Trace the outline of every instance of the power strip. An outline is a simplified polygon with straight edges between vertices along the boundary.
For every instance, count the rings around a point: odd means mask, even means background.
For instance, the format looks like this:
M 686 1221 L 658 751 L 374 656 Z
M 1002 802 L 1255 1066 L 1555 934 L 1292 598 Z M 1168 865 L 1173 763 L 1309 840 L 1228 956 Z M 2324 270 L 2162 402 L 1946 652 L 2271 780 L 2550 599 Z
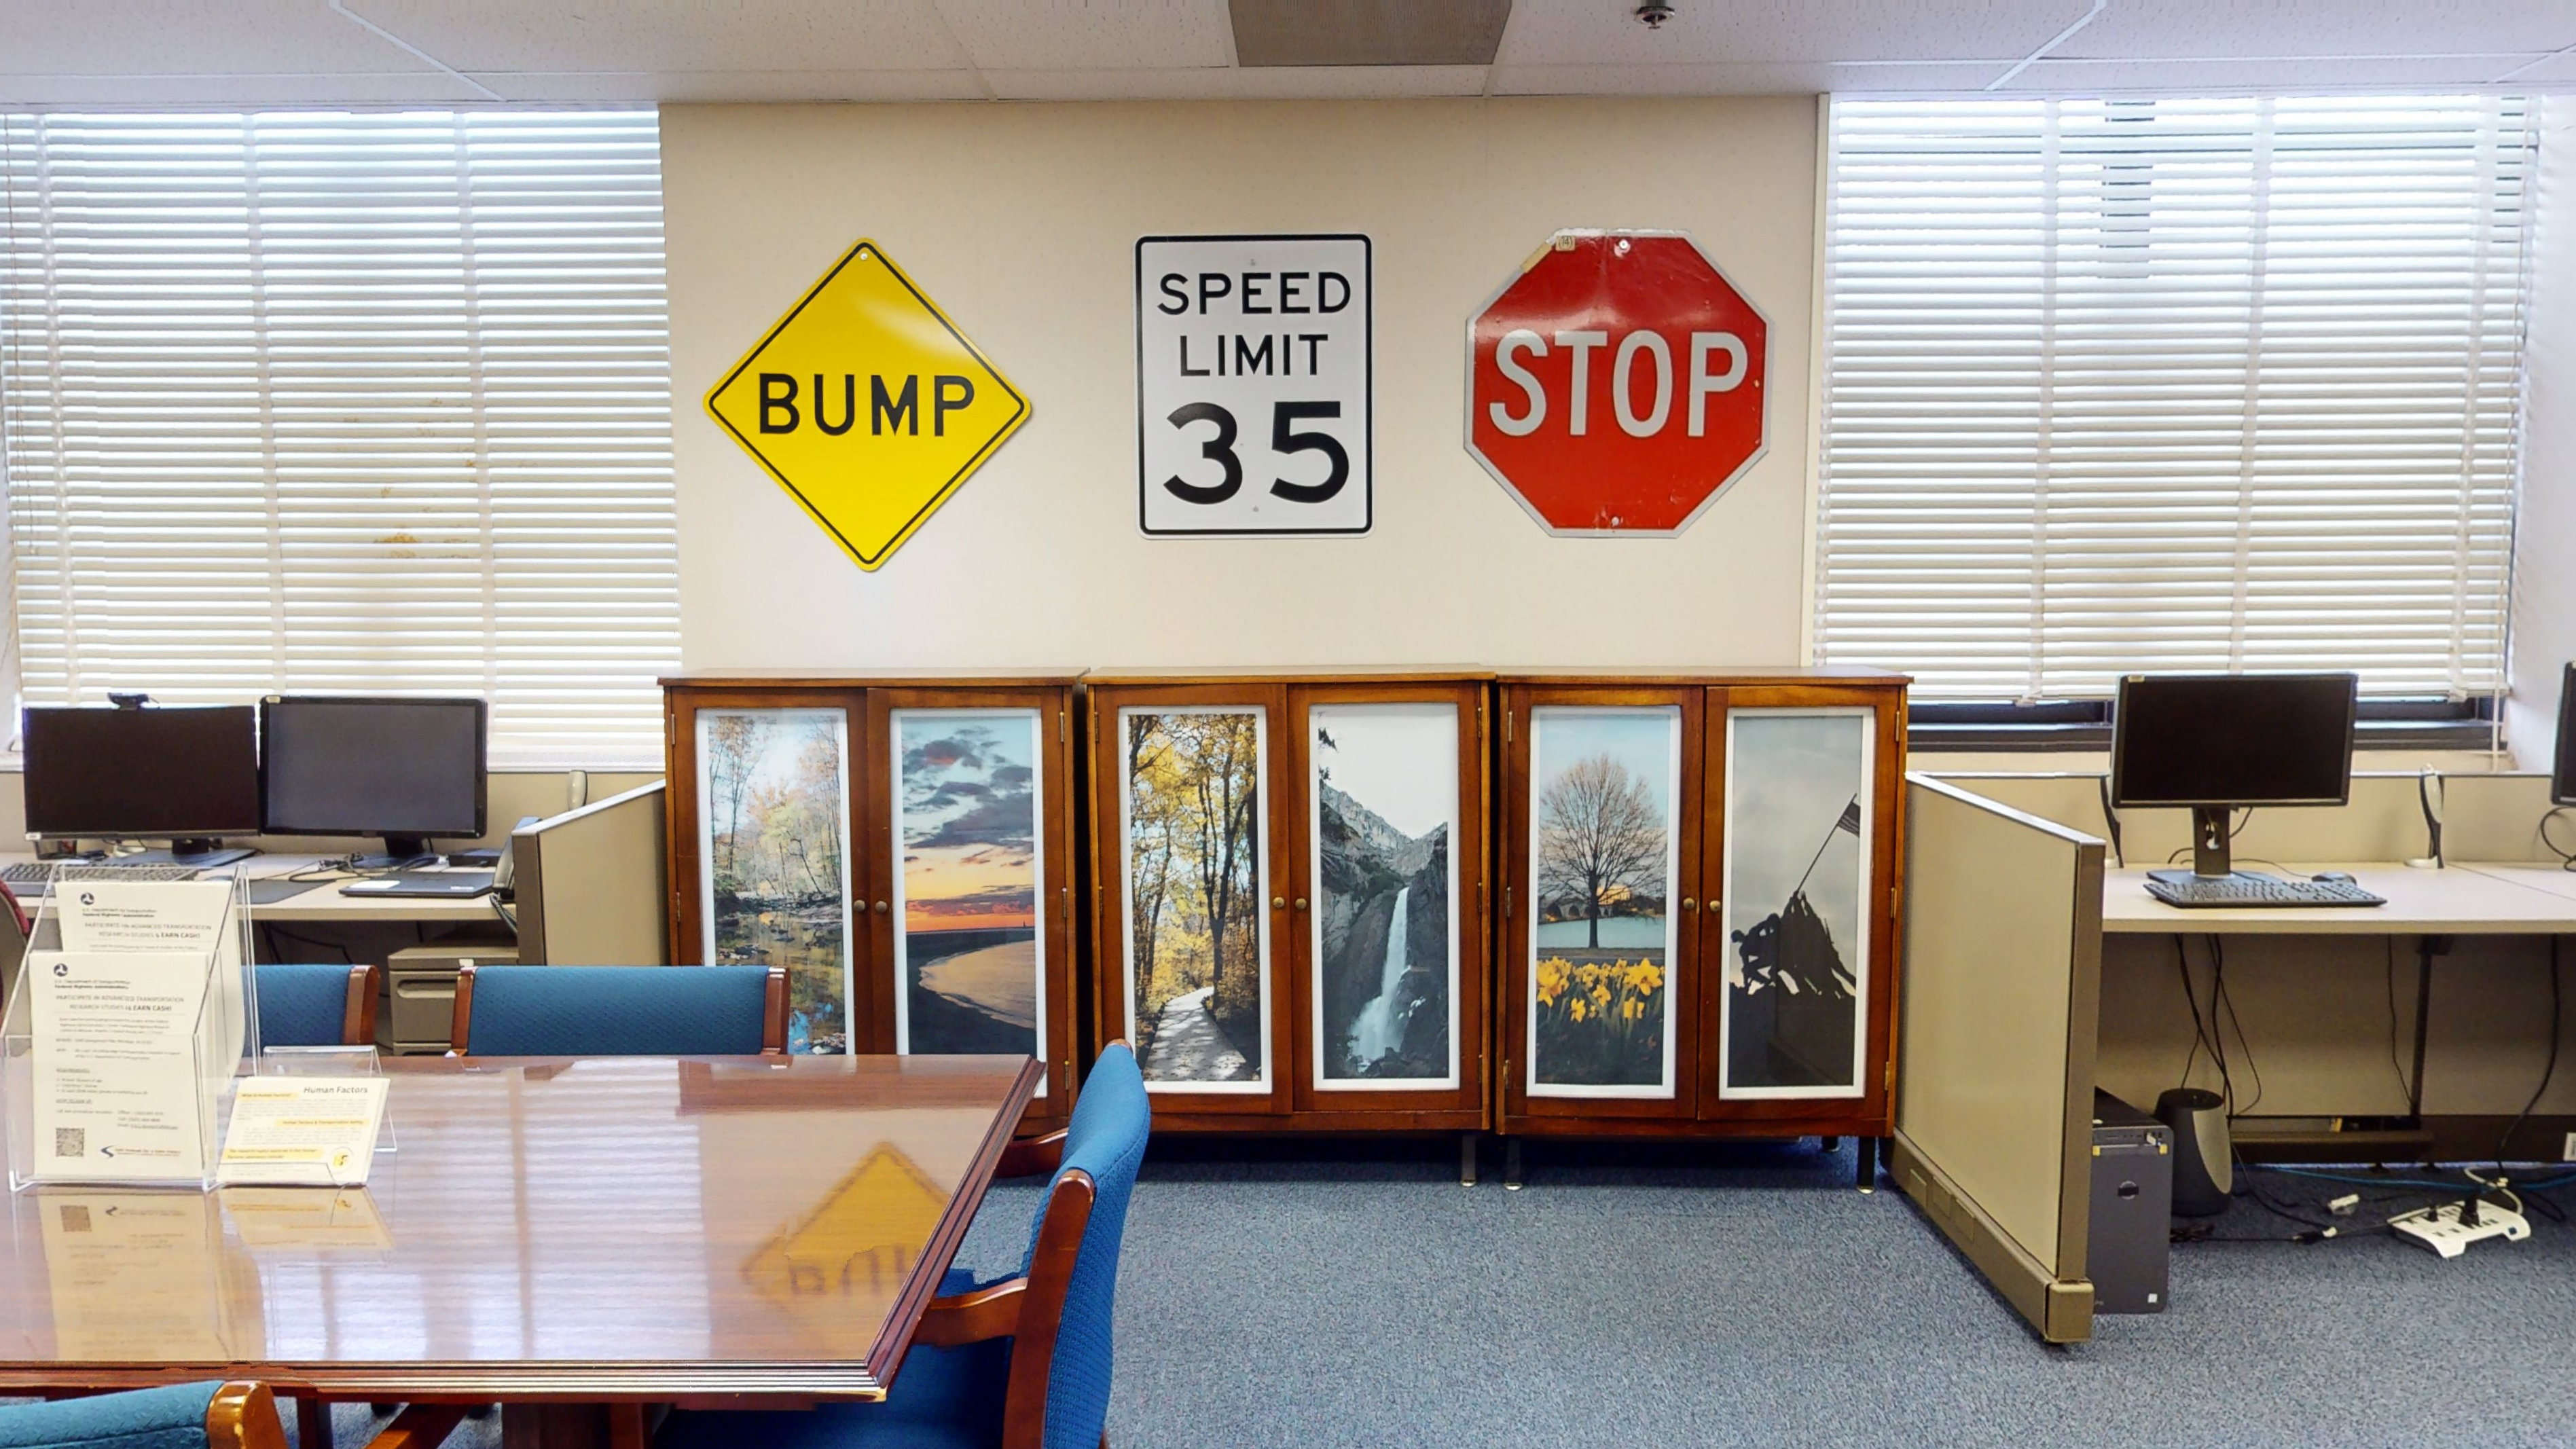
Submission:
M 2460 1257 L 2472 1243 L 2500 1237 L 2508 1241 L 2524 1241 L 2531 1236 L 2531 1227 L 2521 1214 L 2493 1204 L 2480 1203 L 2477 1222 L 2465 1225 L 2461 1220 L 2462 1204 L 2454 1202 L 2401 1214 L 2390 1219 L 2390 1226 L 2395 1233 L 2417 1240 L 2446 1259 Z

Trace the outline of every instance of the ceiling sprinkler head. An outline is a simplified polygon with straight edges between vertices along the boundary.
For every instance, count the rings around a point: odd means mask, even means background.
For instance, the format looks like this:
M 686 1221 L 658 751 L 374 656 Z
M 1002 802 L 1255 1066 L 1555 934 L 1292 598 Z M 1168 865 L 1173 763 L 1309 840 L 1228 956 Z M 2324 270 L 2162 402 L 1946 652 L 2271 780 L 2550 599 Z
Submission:
M 1637 19 L 1651 30 L 1659 29 L 1667 21 L 1673 18 L 1675 11 L 1672 0 L 1640 0 L 1634 12 Z

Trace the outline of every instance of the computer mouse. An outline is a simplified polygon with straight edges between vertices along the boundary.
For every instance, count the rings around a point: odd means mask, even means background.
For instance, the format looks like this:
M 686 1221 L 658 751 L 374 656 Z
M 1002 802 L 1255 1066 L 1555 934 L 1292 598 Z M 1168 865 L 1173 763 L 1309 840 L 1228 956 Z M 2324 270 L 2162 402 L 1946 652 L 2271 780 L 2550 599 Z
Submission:
M 2337 871 L 2324 871 L 2311 876 L 2313 881 L 2351 884 L 2355 883 L 2355 877 L 2348 873 Z

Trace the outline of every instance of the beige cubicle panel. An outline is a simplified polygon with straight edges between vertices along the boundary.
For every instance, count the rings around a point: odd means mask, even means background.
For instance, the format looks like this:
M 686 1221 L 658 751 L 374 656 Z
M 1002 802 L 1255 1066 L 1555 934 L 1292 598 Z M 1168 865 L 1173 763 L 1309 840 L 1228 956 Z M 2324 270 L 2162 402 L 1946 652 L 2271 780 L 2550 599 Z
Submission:
M 520 964 L 667 965 L 669 893 L 665 877 L 664 782 L 658 781 L 518 829 L 512 834 Z
M 1908 776 L 1904 945 L 1894 1169 L 1897 1182 L 2048 1342 L 2089 1338 L 2093 1299 L 2086 1263 L 2104 848 L 2100 840 L 1918 774 Z

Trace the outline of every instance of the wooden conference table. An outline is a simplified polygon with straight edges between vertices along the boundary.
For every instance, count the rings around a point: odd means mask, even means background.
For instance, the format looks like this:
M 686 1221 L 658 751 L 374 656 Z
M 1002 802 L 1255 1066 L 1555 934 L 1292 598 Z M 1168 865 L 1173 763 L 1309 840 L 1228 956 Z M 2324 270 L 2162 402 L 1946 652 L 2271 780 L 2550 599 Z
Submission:
M 393 1153 L 380 1152 L 366 1188 L 226 1189 L 213 1194 L 39 1186 L 9 1200 L 9 1245 L 0 1251 L 0 1392 L 84 1391 L 214 1378 L 260 1379 L 282 1392 L 336 1400 L 503 1405 L 508 1444 L 642 1446 L 647 1403 L 766 1408 L 882 1398 L 1040 1076 L 1025 1056 L 386 1060 Z

